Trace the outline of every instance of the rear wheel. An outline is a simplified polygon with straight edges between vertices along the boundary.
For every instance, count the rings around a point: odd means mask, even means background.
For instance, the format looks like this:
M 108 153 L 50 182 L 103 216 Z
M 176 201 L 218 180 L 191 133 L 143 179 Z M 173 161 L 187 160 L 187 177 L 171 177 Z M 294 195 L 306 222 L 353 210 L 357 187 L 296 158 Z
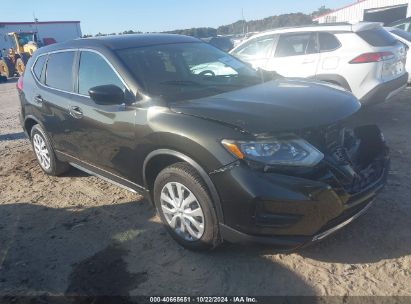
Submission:
M 7 58 L 2 58 L 0 61 L 0 75 L 8 78 L 12 77 L 14 74 L 14 68 L 9 59 Z
M 50 141 L 44 130 L 38 124 L 32 127 L 30 139 L 38 162 L 42 170 L 49 175 L 56 176 L 60 175 L 65 172 L 69 170 L 69 166 L 67 163 L 59 161 L 56 157 Z
M 204 250 L 211 249 L 217 246 L 220 242 L 217 217 L 214 207 L 206 186 L 204 182 L 197 172 L 192 167 L 185 163 L 178 163 L 166 168 L 160 172 L 155 181 L 154 188 L 154 199 L 157 210 L 163 223 L 168 231 L 175 240 L 186 248 L 193 250 Z

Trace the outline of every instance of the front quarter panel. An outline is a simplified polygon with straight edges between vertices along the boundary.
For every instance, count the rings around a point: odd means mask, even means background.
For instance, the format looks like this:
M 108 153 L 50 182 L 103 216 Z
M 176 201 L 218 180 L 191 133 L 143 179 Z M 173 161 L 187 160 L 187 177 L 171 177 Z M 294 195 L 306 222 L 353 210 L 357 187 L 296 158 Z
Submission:
M 197 162 L 208 173 L 221 167 L 231 163 L 236 160 L 221 144 L 221 139 L 237 137 L 241 135 L 234 127 L 224 125 L 214 121 L 177 113 L 175 113 L 164 107 L 151 107 L 148 111 L 148 123 L 152 132 L 146 136 L 146 140 L 151 143 L 153 148 L 151 152 L 157 149 L 167 149 L 176 151 L 188 156 Z

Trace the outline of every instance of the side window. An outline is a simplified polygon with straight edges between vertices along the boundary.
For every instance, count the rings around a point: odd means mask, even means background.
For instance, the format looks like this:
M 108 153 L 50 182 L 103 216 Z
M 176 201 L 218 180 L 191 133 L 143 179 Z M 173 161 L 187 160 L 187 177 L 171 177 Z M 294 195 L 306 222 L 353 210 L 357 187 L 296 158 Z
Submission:
M 74 59 L 75 52 L 71 51 L 62 52 L 49 54 L 47 62 L 46 80 L 45 83 L 47 86 L 69 92 L 73 92 L 73 83 L 72 70 Z
M 44 55 L 39 57 L 38 58 L 35 63 L 33 68 L 33 72 L 34 72 L 36 78 L 40 81 L 43 69 L 47 57 L 48 56 Z
M 321 32 L 319 33 L 319 37 L 320 51 L 323 52 L 332 51 L 338 49 L 341 45 L 340 41 L 332 34 L 330 33 Z
M 276 49 L 275 57 L 283 57 L 296 56 L 310 54 L 318 52 L 318 49 L 316 41 L 316 35 L 313 33 L 299 33 L 297 34 L 285 34 L 281 35 Z
M 250 41 L 240 48 L 233 53 L 235 56 L 242 57 L 249 57 L 257 59 L 261 59 L 266 58 L 269 56 L 269 52 L 273 43 L 275 39 L 275 36 L 271 36 L 267 37 L 260 37 Z
M 107 85 L 116 85 L 125 91 L 125 86 L 114 71 L 106 61 L 98 54 L 92 52 L 85 51 L 81 52 L 79 71 L 78 74 L 78 88 L 79 94 L 85 95 L 89 95 L 88 90 L 96 86 Z
M 393 26 L 396 28 L 397 28 L 401 29 L 405 31 L 409 31 L 410 27 L 410 22 L 406 21 L 408 22 L 401 23 Z

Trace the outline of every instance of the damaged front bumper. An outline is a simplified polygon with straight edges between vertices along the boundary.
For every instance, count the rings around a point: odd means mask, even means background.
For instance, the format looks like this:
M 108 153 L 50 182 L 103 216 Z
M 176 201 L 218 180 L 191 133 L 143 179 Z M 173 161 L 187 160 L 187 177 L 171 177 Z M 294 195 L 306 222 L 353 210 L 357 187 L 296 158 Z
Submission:
M 314 168 L 282 170 L 276 168 L 265 170 L 252 170 L 248 164 L 240 163 L 236 166 L 231 166 L 229 170 L 213 173 L 211 177 L 219 192 L 224 214 L 224 223 L 220 223 L 220 231 L 223 239 L 232 242 L 249 242 L 273 245 L 279 248 L 291 250 L 301 247 L 309 243 L 319 241 L 350 223 L 364 213 L 372 204 L 378 192 L 382 189 L 386 182 L 390 163 L 388 149 L 378 128 L 374 126 L 356 128 L 353 132 L 355 141 L 350 143 L 350 149 L 346 148 L 343 153 L 328 153 L 323 162 Z

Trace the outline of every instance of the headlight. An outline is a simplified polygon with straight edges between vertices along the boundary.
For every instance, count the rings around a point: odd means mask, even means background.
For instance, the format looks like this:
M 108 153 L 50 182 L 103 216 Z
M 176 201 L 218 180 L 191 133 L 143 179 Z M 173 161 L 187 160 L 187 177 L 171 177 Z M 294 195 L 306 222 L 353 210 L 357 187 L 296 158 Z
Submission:
M 275 139 L 263 141 L 249 142 L 226 140 L 222 141 L 223 146 L 236 157 L 240 159 L 247 159 L 271 165 L 299 166 L 312 167 L 319 163 L 324 157 L 324 155 L 314 147 L 306 141 L 302 139 L 287 139 L 279 140 Z

